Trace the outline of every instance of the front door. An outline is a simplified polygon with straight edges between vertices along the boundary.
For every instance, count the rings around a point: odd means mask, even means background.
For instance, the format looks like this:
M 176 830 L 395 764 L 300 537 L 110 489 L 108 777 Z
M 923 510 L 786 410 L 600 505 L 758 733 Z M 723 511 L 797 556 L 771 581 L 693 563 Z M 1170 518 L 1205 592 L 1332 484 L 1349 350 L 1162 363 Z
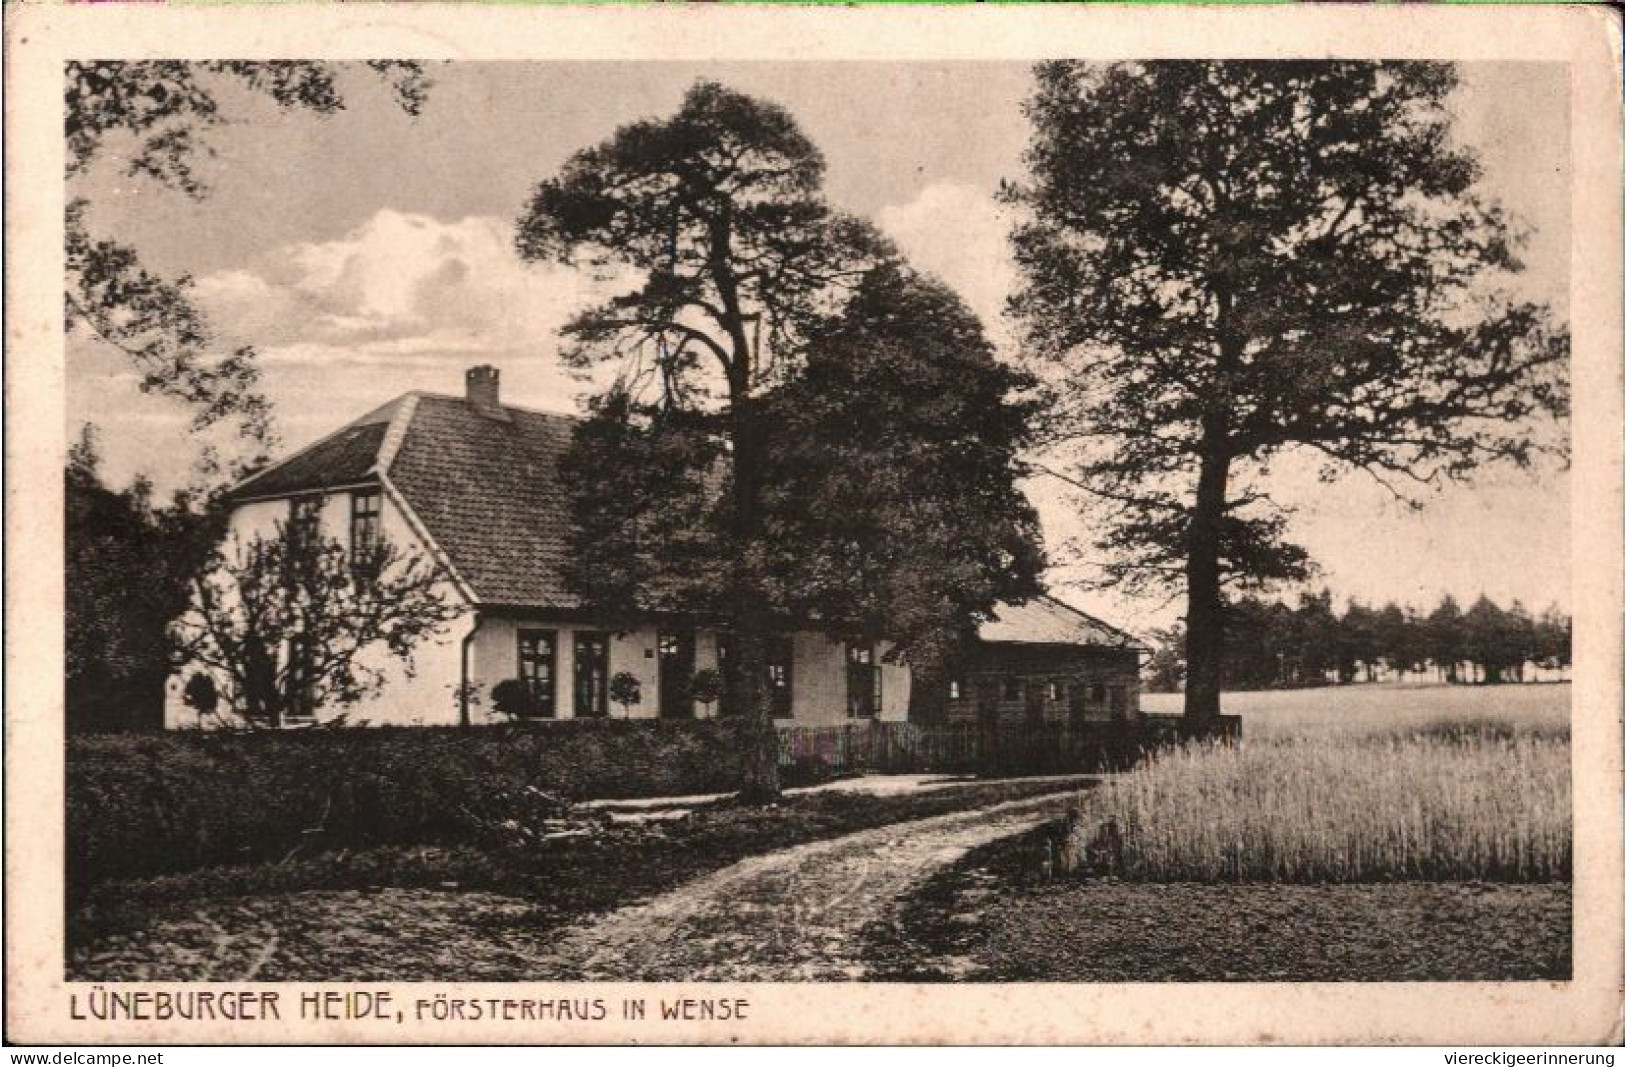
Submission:
M 1114 721 L 1128 718 L 1128 710 L 1127 691 L 1125 687 L 1120 685 L 1109 686 L 1107 692 L 1110 716 Z
M 608 712 L 607 694 L 608 672 L 608 635 L 600 632 L 577 631 L 574 636 L 574 713 L 577 718 L 607 717 Z
M 695 712 L 690 683 L 694 673 L 695 653 L 695 639 L 692 631 L 674 632 L 661 631 L 658 639 L 659 661 L 659 715 L 663 718 L 691 718 Z

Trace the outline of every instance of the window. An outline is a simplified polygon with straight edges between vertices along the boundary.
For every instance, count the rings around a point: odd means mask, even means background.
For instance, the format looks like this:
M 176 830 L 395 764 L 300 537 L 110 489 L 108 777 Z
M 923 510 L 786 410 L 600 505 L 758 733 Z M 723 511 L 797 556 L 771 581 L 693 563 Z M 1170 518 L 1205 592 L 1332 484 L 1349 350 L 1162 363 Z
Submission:
M 1008 676 L 1003 679 L 1002 691 L 1003 699 L 1008 700 L 1016 700 L 1021 698 L 1021 683 L 1018 677 Z
M 350 534 L 351 564 L 356 571 L 375 576 L 381 544 L 381 494 L 374 489 L 354 492 L 351 497 L 351 517 Z
M 288 539 L 292 545 L 311 545 L 316 543 L 320 536 L 322 500 L 320 496 L 312 495 L 294 498 L 289 501 Z
M 732 634 L 725 631 L 717 631 L 715 635 L 717 662 L 717 670 L 721 678 L 723 693 L 723 706 L 726 713 L 731 713 L 732 703 L 730 696 L 732 692 L 732 672 L 729 668 L 729 661 L 732 653 L 733 641 Z
M 308 639 L 301 634 L 294 636 L 289 645 L 289 658 L 287 666 L 287 689 L 289 697 L 285 718 L 288 722 L 303 723 L 315 720 L 316 700 L 314 669 L 314 651 Z
M 1063 683 L 1056 680 L 1050 680 L 1047 684 L 1047 699 L 1053 702 L 1060 701 L 1064 694 Z
M 600 719 L 609 716 L 609 633 L 597 633 L 578 629 L 575 633 L 575 719 Z
M 875 718 L 881 706 L 881 673 L 872 645 L 855 645 L 847 645 L 847 715 L 853 718 Z
M 556 716 L 555 691 L 555 666 L 556 632 L 552 630 L 533 630 L 523 629 L 518 632 L 518 677 L 529 691 L 532 699 L 531 714 L 537 717 L 552 718 Z
M 953 700 L 959 700 L 965 698 L 966 688 L 966 684 L 963 679 L 953 678 L 948 681 L 948 699 Z
M 790 637 L 783 635 L 773 635 L 767 640 L 766 655 L 766 670 L 767 694 L 771 715 L 775 718 L 793 718 L 793 643 Z
M 577 631 L 574 636 L 574 711 L 577 718 L 608 717 L 607 689 L 608 685 L 608 634 L 600 632 Z
M 1090 702 L 1097 704 L 1104 702 L 1105 698 L 1105 687 L 1100 683 L 1095 683 L 1090 688 Z
M 767 638 L 764 652 L 766 692 L 771 716 L 775 718 L 793 718 L 793 640 L 787 635 L 772 635 Z M 726 702 L 730 684 L 731 672 L 726 664 L 733 653 L 735 641 L 732 634 L 721 632 L 717 634 L 718 650 L 718 666 L 723 678 Z

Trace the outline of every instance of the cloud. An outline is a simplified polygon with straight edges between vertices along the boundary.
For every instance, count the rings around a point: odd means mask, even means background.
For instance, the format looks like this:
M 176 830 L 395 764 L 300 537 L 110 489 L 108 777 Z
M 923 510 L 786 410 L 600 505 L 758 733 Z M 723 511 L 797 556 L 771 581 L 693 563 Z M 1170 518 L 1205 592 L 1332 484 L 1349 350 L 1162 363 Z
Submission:
M 472 216 L 450 221 L 385 209 L 337 240 L 295 243 L 267 250 L 248 263 L 198 277 L 195 295 L 224 347 L 250 343 L 258 350 L 263 385 L 285 443 L 284 454 L 408 389 L 460 393 L 466 367 L 491 362 L 503 370 L 503 395 L 513 403 L 571 411 L 584 387 L 560 365 L 558 330 L 578 309 L 627 284 L 623 277 L 609 289 L 567 266 L 523 264 L 512 249 L 510 224 L 494 217 Z M 104 431 L 109 472 L 116 485 L 139 469 L 155 478 L 162 490 L 182 483 L 202 442 L 188 429 L 189 409 L 171 399 L 138 393 L 135 375 L 121 354 L 81 338 L 70 344 L 69 426 L 93 421 Z
M 1004 302 L 1016 284 L 1016 272 L 1008 249 L 1009 211 L 996 202 L 990 193 L 969 184 L 945 181 L 929 184 L 909 203 L 884 207 L 877 217 L 878 226 L 894 239 L 915 266 L 938 276 L 960 294 L 978 315 L 995 341 L 1008 346 L 1014 335 L 1003 318 Z
M 294 244 L 267 252 L 253 267 L 213 273 L 198 281 L 199 298 L 223 331 L 257 345 L 269 362 L 307 362 L 319 359 L 366 363 L 435 358 L 440 353 L 540 353 L 556 348 L 558 327 L 596 294 L 589 279 L 567 267 L 523 264 L 512 249 L 509 224 L 494 217 L 475 216 L 449 221 L 384 209 L 338 240 Z

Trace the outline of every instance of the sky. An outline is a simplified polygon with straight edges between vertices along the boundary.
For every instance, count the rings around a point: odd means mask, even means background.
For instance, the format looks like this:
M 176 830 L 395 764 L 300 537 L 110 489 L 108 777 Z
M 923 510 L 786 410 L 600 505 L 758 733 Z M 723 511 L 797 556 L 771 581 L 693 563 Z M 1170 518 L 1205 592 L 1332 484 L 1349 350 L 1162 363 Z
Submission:
M 1001 307 L 1016 280 L 1005 242 L 1010 221 L 993 196 L 1000 180 L 1021 178 L 1030 70 L 1015 63 L 641 63 L 451 63 L 433 67 L 434 88 L 420 117 L 406 117 L 363 69 L 346 72 L 347 110 L 328 118 L 279 111 L 265 100 L 227 88 L 220 96 L 229 123 L 208 132 L 214 155 L 198 168 L 211 190 L 202 202 L 121 173 L 116 144 L 68 192 L 91 198 L 90 228 L 138 247 L 148 268 L 194 278 L 197 298 L 225 344 L 254 344 L 285 444 L 294 449 L 408 389 L 459 393 L 464 369 L 479 362 L 499 366 L 508 402 L 572 412 L 588 384 L 569 377 L 557 360 L 557 328 L 593 295 L 592 284 L 565 267 L 523 265 L 512 250 L 512 230 L 530 191 L 578 149 L 599 142 L 628 120 L 671 114 L 692 82 L 703 77 L 784 104 L 827 159 L 826 193 L 838 207 L 873 219 L 918 266 L 942 277 L 979 313 L 1003 352 L 1015 350 Z M 1471 487 L 1446 489 L 1415 514 L 1396 506 L 1376 484 L 1356 475 L 1322 484 L 1312 464 L 1284 464 L 1274 472 L 1277 496 L 1298 508 L 1290 532 L 1321 563 L 1322 581 L 1341 597 L 1432 606 L 1444 593 L 1567 608 L 1570 598 L 1568 476 L 1559 469 L 1488 472 Z M 1463 64 L 1463 86 L 1453 99 L 1457 135 L 1483 159 L 1483 187 L 1531 230 L 1517 289 L 1566 313 L 1569 268 L 1569 127 L 1566 70 L 1550 63 Z M 79 338 L 68 347 L 66 417 L 70 436 L 88 421 L 98 426 L 110 481 L 145 472 L 162 489 L 184 482 L 200 443 L 186 432 L 187 413 L 175 402 L 141 395 L 124 356 Z M 1083 607 L 1139 631 L 1173 621 L 1179 606 L 1083 590 L 1064 545 L 1088 533 L 1087 507 L 1054 479 L 1037 478 L 1026 486 L 1044 521 L 1056 591 Z

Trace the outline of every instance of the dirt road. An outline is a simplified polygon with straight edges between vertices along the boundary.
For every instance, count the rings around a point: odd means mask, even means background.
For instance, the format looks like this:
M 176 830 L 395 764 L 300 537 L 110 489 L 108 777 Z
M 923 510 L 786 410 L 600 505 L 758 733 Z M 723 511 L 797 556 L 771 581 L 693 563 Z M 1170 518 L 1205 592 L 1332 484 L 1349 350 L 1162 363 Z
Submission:
M 354 981 L 399 978 L 480 981 L 546 980 L 854 980 L 864 978 L 862 932 L 869 923 L 890 921 L 901 898 L 926 877 L 968 850 L 1060 816 L 1077 795 L 1077 781 L 1042 796 L 876 828 L 752 857 L 656 896 L 561 929 L 547 922 L 540 902 L 468 889 L 395 888 L 309 891 L 202 900 L 136 930 L 104 937 L 69 954 L 68 975 L 79 980 L 299 980 Z
M 620 909 L 567 934 L 541 965 L 538 977 L 584 980 L 799 981 L 864 979 L 860 932 L 872 922 L 887 922 L 900 898 L 923 878 L 977 846 L 1030 829 L 1062 815 L 1077 793 L 1071 791 L 874 829 L 748 859 L 644 903 Z

